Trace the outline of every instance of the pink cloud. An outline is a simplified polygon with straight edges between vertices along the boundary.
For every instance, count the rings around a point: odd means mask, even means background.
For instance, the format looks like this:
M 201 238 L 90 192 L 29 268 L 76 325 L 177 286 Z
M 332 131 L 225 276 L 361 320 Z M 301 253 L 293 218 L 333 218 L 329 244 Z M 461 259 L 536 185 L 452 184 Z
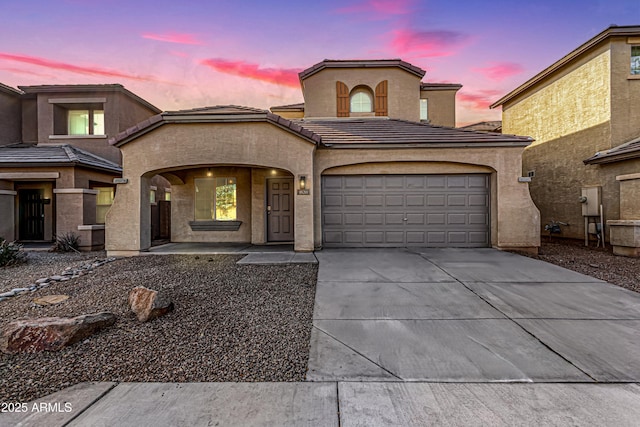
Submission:
M 188 58 L 189 55 L 186 53 L 179 51 L 173 51 L 173 50 L 169 52 L 171 55 L 183 58 Z
M 480 73 L 484 75 L 488 78 L 495 81 L 500 81 L 506 78 L 522 73 L 524 70 L 523 66 L 519 64 L 510 62 L 497 62 L 487 67 L 476 67 L 471 69 L 472 71 Z
M 280 85 L 298 88 L 299 84 L 298 73 L 303 69 L 269 68 L 260 68 L 259 65 L 242 61 L 235 61 L 216 58 L 214 59 L 206 59 L 199 62 L 219 72 L 220 72 L 262 81 Z
M 168 32 L 170 33 L 160 34 L 146 33 L 141 35 L 143 38 L 148 39 L 165 42 L 172 43 L 192 45 L 203 45 L 204 43 L 198 40 L 193 34 L 182 33 L 178 33 Z
M 403 15 L 408 13 L 411 11 L 413 2 L 412 0 L 365 0 L 365 1 L 341 8 L 337 9 L 336 12 L 345 14 L 356 13 L 371 13 L 382 16 L 395 15 Z
M 489 107 L 497 98 L 501 93 L 499 90 L 480 90 L 476 92 L 466 92 L 460 91 L 457 95 L 457 99 L 462 102 L 468 104 L 472 109 L 479 110 L 487 110 Z
M 12 73 L 19 74 L 31 75 L 40 77 L 55 78 L 55 76 L 51 74 L 41 73 L 29 70 L 22 69 L 13 67 L 1 67 L 0 69 L 6 71 L 8 71 Z
M 442 30 L 428 31 L 417 31 L 405 29 L 399 29 L 392 32 L 391 48 L 398 54 L 412 54 L 425 57 L 433 57 L 451 55 L 470 38 L 466 35 L 455 31 Z
M 5 60 L 29 64 L 58 70 L 87 75 L 93 75 L 110 77 L 123 78 L 141 81 L 158 81 L 154 77 L 146 76 L 141 76 L 123 73 L 123 72 L 96 67 L 80 66 L 51 60 L 43 58 L 35 57 L 24 55 L 17 55 L 0 52 L 0 60 Z

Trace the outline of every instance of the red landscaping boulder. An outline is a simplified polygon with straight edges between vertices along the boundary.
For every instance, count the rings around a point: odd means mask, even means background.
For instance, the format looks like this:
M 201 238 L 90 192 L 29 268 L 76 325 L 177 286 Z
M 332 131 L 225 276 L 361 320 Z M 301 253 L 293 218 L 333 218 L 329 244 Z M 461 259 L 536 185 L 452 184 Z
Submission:
M 139 286 L 130 291 L 129 296 L 129 305 L 131 309 L 136 315 L 139 321 L 144 322 L 151 320 L 164 315 L 168 313 L 174 309 L 174 305 L 168 298 L 157 291 L 140 286 Z
M 84 315 L 71 318 L 57 318 L 53 317 L 33 319 L 22 319 L 11 322 L 3 327 L 0 334 L 0 351 L 7 353 L 51 351 L 56 351 L 86 338 L 100 330 L 113 325 L 116 321 L 116 315 L 107 312 Z

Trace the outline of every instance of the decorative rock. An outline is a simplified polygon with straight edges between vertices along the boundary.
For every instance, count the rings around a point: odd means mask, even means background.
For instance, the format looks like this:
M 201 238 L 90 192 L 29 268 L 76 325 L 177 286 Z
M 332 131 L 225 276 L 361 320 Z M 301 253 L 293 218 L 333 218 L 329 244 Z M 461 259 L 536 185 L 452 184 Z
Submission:
M 55 351 L 84 339 L 98 331 L 114 324 L 117 317 L 112 313 L 104 312 L 100 313 L 79 316 L 72 318 L 53 318 L 25 319 L 13 321 L 2 328 L 0 335 L 0 351 L 11 354 L 21 352 Z
M 39 285 L 39 288 L 46 288 L 50 286 L 50 284 L 48 283 L 43 283 Z
M 63 278 L 59 279 L 60 282 L 67 281 L 71 279 L 68 277 L 62 277 Z
M 5 293 L 0 294 L 0 298 L 5 298 L 12 297 L 17 293 L 13 291 L 15 290 L 10 290 L 12 291 L 3 292 Z
M 48 295 L 46 296 L 34 299 L 34 303 L 41 306 L 51 305 L 55 305 L 60 303 L 69 299 L 69 296 L 65 295 Z
M 154 290 L 139 286 L 130 291 L 129 296 L 129 305 L 131 309 L 136 315 L 139 321 L 144 322 L 157 318 L 166 314 L 174 309 L 174 304 L 163 295 Z
M 52 275 L 50 279 L 54 281 L 59 281 L 64 277 L 59 275 L 54 275 L 53 277 Z
M 51 280 L 48 278 L 43 278 L 36 280 L 37 285 L 38 284 L 47 283 Z

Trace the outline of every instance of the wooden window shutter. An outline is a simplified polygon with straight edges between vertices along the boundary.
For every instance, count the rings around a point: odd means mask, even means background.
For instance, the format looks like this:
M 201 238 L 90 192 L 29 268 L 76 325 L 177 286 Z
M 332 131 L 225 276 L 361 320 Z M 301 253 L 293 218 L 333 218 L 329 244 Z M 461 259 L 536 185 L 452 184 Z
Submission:
M 377 85 L 375 91 L 375 116 L 388 116 L 388 104 L 387 100 L 388 88 L 388 81 L 384 80 Z
M 349 90 L 346 84 L 342 83 L 344 82 L 336 81 L 337 103 L 337 117 L 349 117 L 350 113 L 350 107 Z

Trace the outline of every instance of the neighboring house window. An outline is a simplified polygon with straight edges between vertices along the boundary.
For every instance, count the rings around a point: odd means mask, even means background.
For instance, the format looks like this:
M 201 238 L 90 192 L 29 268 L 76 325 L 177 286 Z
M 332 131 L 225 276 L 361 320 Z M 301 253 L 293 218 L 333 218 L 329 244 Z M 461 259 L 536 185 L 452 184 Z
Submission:
M 372 97 L 368 90 L 361 88 L 356 88 L 352 93 L 350 99 L 350 112 L 355 113 L 373 112 L 373 104 Z
M 426 99 L 420 99 L 420 121 L 428 121 L 428 100 Z
M 113 203 L 114 200 L 115 190 L 113 187 L 94 187 L 93 189 L 99 192 L 97 196 L 96 205 L 96 224 L 104 224 L 107 212 Z
M 105 135 L 104 122 L 104 110 L 99 110 L 90 109 L 86 110 L 68 110 L 68 135 Z
M 236 178 L 228 178 L 217 177 L 213 178 L 207 178 L 195 179 L 195 220 L 212 220 L 225 221 L 237 219 L 236 204 Z
M 631 65 L 630 70 L 632 75 L 640 75 L 640 46 L 632 46 L 631 49 Z

